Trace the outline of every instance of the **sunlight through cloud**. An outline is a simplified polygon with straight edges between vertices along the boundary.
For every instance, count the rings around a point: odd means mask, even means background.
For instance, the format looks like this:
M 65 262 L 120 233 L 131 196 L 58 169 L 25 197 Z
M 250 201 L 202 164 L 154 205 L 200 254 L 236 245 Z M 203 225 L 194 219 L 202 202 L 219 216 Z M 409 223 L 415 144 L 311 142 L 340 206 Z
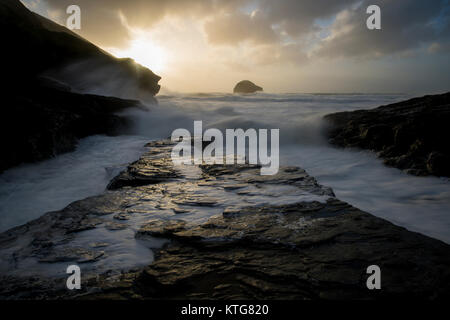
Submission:
M 159 72 L 163 71 L 166 67 L 167 63 L 167 54 L 164 48 L 156 44 L 151 38 L 149 34 L 141 34 L 136 37 L 132 40 L 127 48 L 121 49 L 111 49 L 111 52 L 116 56 L 120 58 L 126 58 L 128 57 L 134 59 L 138 63 L 150 69 L 155 72 Z

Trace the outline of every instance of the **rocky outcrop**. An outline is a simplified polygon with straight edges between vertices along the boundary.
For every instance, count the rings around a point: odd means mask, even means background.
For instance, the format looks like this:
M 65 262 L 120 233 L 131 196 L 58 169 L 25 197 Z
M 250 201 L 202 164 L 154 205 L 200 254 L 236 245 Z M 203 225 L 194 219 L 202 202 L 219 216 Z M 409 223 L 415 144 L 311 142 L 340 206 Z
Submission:
M 1 50 L 2 70 L 2 85 L 0 129 L 0 142 L 4 149 L 0 162 L 0 172 L 6 169 L 24 162 L 31 162 L 45 159 L 57 154 L 73 150 L 79 138 L 94 134 L 114 134 L 124 127 L 127 120 L 113 114 L 126 108 L 140 106 L 136 99 L 145 99 L 145 102 L 155 102 L 154 96 L 159 90 L 159 76 L 130 59 L 117 59 L 66 28 L 29 11 L 17 0 L 1 0 L 0 5 L 0 33 L 3 45 Z M 125 100 L 103 96 L 112 95 L 124 98 L 134 98 Z M 92 91 L 100 95 L 86 94 Z
M 233 93 L 254 93 L 259 91 L 263 91 L 263 88 L 256 85 L 252 82 L 248 80 L 244 80 L 237 83 L 233 90 Z
M 373 216 L 337 199 L 331 189 L 322 186 L 299 167 L 282 167 L 276 176 L 261 176 L 259 168 L 252 166 L 207 165 L 174 167 L 170 161 L 171 142 L 151 143 L 149 152 L 120 175 L 128 182 L 101 195 L 74 202 L 61 211 L 49 213 L 34 221 L 0 234 L 0 299 L 11 299 L 270 299 L 449 299 L 450 245 L 410 231 Z M 82 290 L 69 291 L 65 287 L 65 267 L 76 262 L 82 269 Z M 366 286 L 369 265 L 378 265 L 382 272 L 382 290 L 368 290 Z M 176 172 L 178 176 L 162 175 L 155 179 L 154 167 Z M 139 244 L 145 244 L 148 252 L 151 247 L 155 255 L 146 261 L 148 254 L 139 249 Z M 136 265 L 124 265 L 137 259 Z M 145 185 L 143 177 L 150 177 Z
M 110 181 L 107 187 L 108 190 L 115 190 L 127 186 L 135 187 L 136 186 L 154 184 L 170 180 L 175 178 L 179 178 L 179 174 L 173 167 L 171 164 L 171 160 L 167 157 L 162 157 L 156 160 L 151 152 L 143 155 L 139 160 L 132 163 L 121 173 Z M 146 147 L 158 147 L 157 150 L 158 154 L 170 156 L 170 149 L 172 145 L 168 142 L 164 143 L 156 142 L 151 142 L 146 145 Z
M 22 163 L 33 162 L 49 158 L 58 154 L 74 150 L 79 139 L 94 134 L 107 134 L 111 135 L 124 132 L 130 122 L 125 118 L 114 114 L 126 108 L 144 108 L 139 101 L 85 94 L 74 93 L 65 85 L 47 78 L 41 78 L 31 82 L 26 83 L 18 89 L 6 91 L 2 98 L 3 102 L 0 111 L 0 142 L 4 151 L 0 160 L 0 172 L 4 170 Z
M 160 77 L 156 75 L 150 70 L 136 63 L 130 59 L 118 59 L 62 26 L 31 12 L 22 5 L 19 0 L 1 0 L 0 5 L 0 33 L 2 41 L 2 77 L 7 80 L 10 86 L 20 87 L 22 83 L 38 75 L 46 74 L 58 80 L 68 83 L 71 87 L 84 92 L 95 84 L 95 93 L 113 95 L 125 98 L 141 98 L 141 96 L 152 96 L 159 92 L 160 87 L 158 83 Z M 131 88 L 139 88 L 139 92 L 134 91 L 130 92 Z M 109 88 L 108 93 L 105 88 Z
M 450 136 L 450 93 L 431 95 L 400 102 L 370 110 L 363 110 L 335 113 L 324 117 L 331 125 L 328 135 L 332 144 L 344 147 L 357 147 L 376 151 L 380 157 L 384 159 L 385 164 L 404 170 L 410 174 L 421 175 L 450 176 L 450 146 L 445 137 Z

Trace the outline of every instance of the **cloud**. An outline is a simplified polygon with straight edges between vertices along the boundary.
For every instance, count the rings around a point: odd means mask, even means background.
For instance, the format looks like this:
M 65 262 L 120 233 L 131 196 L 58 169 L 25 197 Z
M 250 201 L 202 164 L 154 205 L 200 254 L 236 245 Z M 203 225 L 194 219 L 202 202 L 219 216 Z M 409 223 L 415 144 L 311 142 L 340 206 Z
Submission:
M 315 20 L 319 18 L 328 17 L 336 13 L 343 8 L 358 1 L 356 0 L 337 0 L 333 1 L 323 0 L 281 0 L 277 1 L 261 0 L 163 0 L 123 0 L 79 0 L 75 3 L 81 7 L 83 27 L 80 33 L 95 42 L 99 42 L 106 46 L 117 46 L 125 42 L 129 34 L 121 16 L 125 18 L 130 27 L 150 28 L 166 16 L 189 17 L 206 20 L 205 29 L 211 44 L 237 44 L 247 40 L 256 43 L 276 42 L 282 34 L 295 38 L 308 33 L 314 30 Z M 66 8 L 75 2 L 71 0 L 43 0 L 53 12 L 59 12 L 59 22 L 64 22 Z
M 358 2 L 355 0 L 337 0 L 333 1 L 325 0 L 306 0 L 302 1 L 296 0 L 278 0 L 280 1 L 263 0 L 261 3 L 261 9 L 265 13 L 272 24 L 277 24 L 287 34 L 292 37 L 296 37 L 310 32 L 314 30 L 315 23 L 316 19 L 325 18 L 330 17 L 346 7 L 350 6 Z
M 450 42 L 441 43 L 437 42 L 434 42 L 430 44 L 427 50 L 430 54 L 443 53 L 449 53 L 450 51 Z
M 306 56 L 327 58 L 344 57 L 377 57 L 410 51 L 423 47 L 429 47 L 429 52 L 437 52 L 447 47 L 450 42 L 450 6 L 448 0 L 421 1 L 413 0 L 376 0 L 382 11 L 382 31 L 371 31 L 366 28 L 366 8 L 373 1 L 365 0 L 238 0 L 126 0 L 79 0 L 75 2 L 82 8 L 82 29 L 80 33 L 91 41 L 104 47 L 126 47 L 132 36 L 131 28 L 150 29 L 166 18 L 191 19 L 202 25 L 207 42 L 212 46 L 229 46 L 239 50 L 245 47 L 246 52 L 254 51 L 255 61 L 301 63 L 305 62 Z M 73 4 L 73 0 L 41 0 L 47 4 L 54 16 L 59 16 L 59 22 L 65 22 L 65 9 L 68 5 Z
M 342 10 L 337 16 L 330 29 L 330 35 L 321 42 L 315 53 L 321 56 L 332 57 L 376 57 L 410 51 L 440 39 L 448 38 L 449 32 L 439 24 L 448 24 L 448 16 L 444 15 L 448 7 L 448 1 L 380 0 L 378 4 L 381 9 L 381 20 L 382 30 L 368 30 L 365 24 L 368 16 L 365 11 L 371 1 L 362 1 L 359 6 L 349 9 Z
M 275 1 L 262 0 L 253 2 L 254 11 L 243 13 L 243 6 L 235 8 L 235 12 L 228 12 L 223 15 L 212 16 L 210 20 L 205 26 L 205 30 L 211 43 L 216 44 L 238 44 L 244 41 L 252 41 L 256 43 L 262 43 L 275 42 L 285 36 L 292 38 L 297 38 L 308 34 L 317 30 L 316 21 L 317 19 L 330 17 L 346 6 L 356 3 L 356 0 L 340 0 L 336 1 L 320 0 L 281 0 Z
M 215 16 L 205 23 L 205 29 L 208 39 L 211 44 L 231 44 L 233 45 L 245 41 L 249 41 L 255 43 L 272 43 L 278 41 L 278 37 L 274 30 L 272 29 L 270 21 L 257 10 L 248 15 L 240 12 L 226 13 L 216 16 Z
M 79 33 L 97 44 L 107 47 L 116 47 L 125 46 L 129 41 L 131 36 L 129 28 L 150 28 L 160 21 L 166 16 L 175 15 L 188 17 L 189 16 L 197 17 L 214 11 L 214 1 L 206 0 L 129 0 L 125 1 L 119 0 L 77 0 L 76 4 L 80 6 L 82 15 L 82 28 Z M 60 23 L 64 23 L 66 15 L 65 11 L 67 7 L 75 2 L 72 0 L 44 0 L 51 10 L 58 13 L 59 18 L 57 19 Z

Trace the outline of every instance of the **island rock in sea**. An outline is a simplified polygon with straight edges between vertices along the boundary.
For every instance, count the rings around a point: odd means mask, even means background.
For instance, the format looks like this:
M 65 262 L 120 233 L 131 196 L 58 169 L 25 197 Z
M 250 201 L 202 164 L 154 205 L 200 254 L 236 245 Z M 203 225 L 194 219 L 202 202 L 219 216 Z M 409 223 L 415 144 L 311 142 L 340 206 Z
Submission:
M 252 82 L 248 80 L 244 80 L 237 83 L 233 90 L 233 93 L 254 93 L 258 91 L 263 91 L 263 88 L 256 85 Z

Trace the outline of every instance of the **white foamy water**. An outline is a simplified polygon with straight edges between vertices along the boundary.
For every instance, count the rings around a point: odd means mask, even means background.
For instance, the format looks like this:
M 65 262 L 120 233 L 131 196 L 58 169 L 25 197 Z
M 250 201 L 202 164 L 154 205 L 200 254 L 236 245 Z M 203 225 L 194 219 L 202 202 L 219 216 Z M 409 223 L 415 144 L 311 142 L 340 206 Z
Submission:
M 46 212 L 62 209 L 71 202 L 90 196 L 102 193 L 110 180 L 119 172 L 124 169 L 129 162 L 135 160 L 145 151 L 144 144 L 149 140 L 142 137 L 129 136 L 109 137 L 100 135 L 86 138 L 80 141 L 78 148 L 73 152 L 64 154 L 52 159 L 35 164 L 24 165 L 8 170 L 0 175 L 0 231 L 4 231 L 12 227 L 20 225 L 37 218 Z
M 232 128 L 280 128 L 280 163 L 303 167 L 322 184 L 333 188 L 337 197 L 375 215 L 407 228 L 450 243 L 450 185 L 448 180 L 432 177 L 416 177 L 407 175 L 396 169 L 385 167 L 374 154 L 364 151 L 337 149 L 328 145 L 322 133 L 324 123 L 321 119 L 323 115 L 334 112 L 370 108 L 410 98 L 403 95 L 352 95 L 262 94 L 243 96 L 225 94 L 159 95 L 159 106 L 151 106 L 151 112 L 133 111 L 127 112 L 135 121 L 134 136 L 108 137 L 98 136 L 84 139 L 76 151 L 38 164 L 22 166 L 8 171 L 0 176 L 0 229 L 4 230 L 36 218 L 47 211 L 60 209 L 72 201 L 102 192 L 110 178 L 126 163 L 138 158 L 143 151 L 143 144 L 151 139 L 167 138 L 176 128 L 185 128 L 193 132 L 193 120 L 203 120 L 203 128 L 212 127 L 221 129 Z

